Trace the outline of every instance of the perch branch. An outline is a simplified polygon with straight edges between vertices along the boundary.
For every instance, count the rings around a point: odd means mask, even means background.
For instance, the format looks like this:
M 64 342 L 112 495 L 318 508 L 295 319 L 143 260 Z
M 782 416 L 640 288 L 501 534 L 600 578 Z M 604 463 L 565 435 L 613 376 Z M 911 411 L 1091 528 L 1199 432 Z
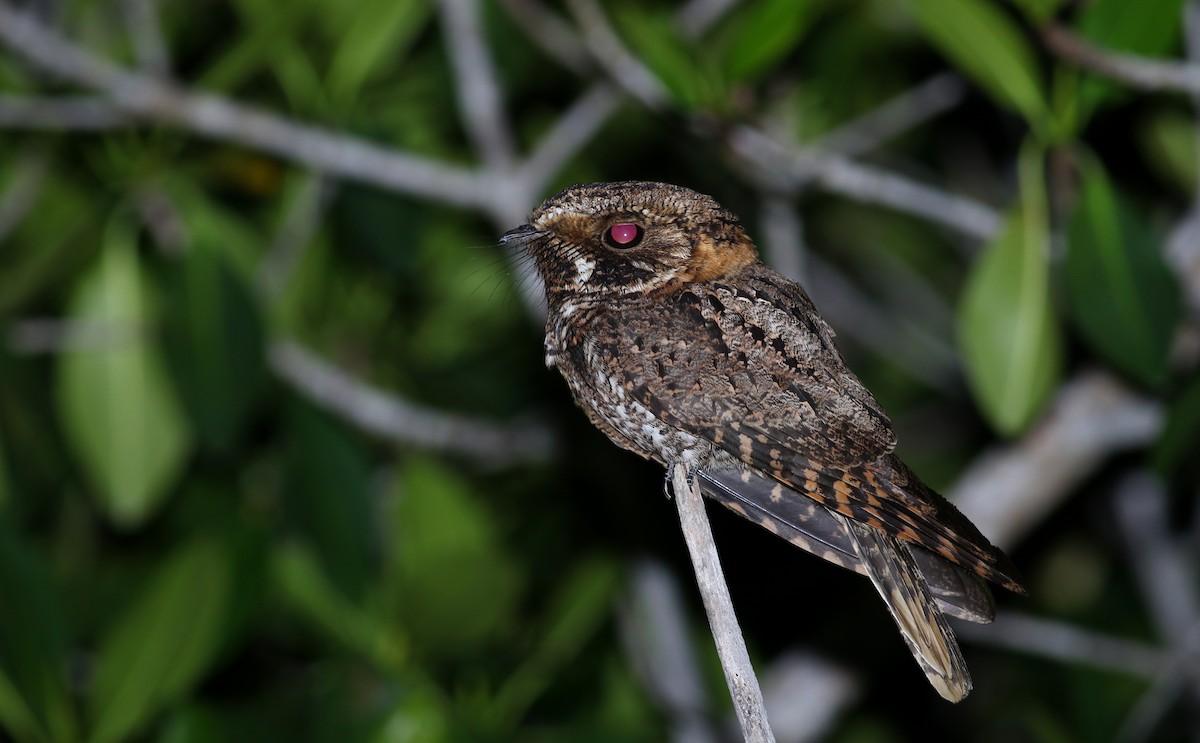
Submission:
M 752 743 L 773 742 L 774 738 L 768 723 L 764 702 L 734 610 L 717 553 L 698 481 L 690 477 L 686 464 L 676 462 L 671 473 L 673 489 L 683 531 L 725 676 L 745 740 Z

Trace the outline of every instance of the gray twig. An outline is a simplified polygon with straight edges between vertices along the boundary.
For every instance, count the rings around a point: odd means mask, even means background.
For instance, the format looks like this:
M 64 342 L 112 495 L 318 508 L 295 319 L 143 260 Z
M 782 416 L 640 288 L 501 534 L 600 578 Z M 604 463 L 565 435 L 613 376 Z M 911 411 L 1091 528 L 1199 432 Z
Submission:
M 521 167 L 519 177 L 528 193 L 534 194 L 542 192 L 548 183 L 574 155 L 587 144 L 622 103 L 621 95 L 608 83 L 598 83 L 591 87 L 565 111 L 540 141 Z
M 673 743 L 715 743 L 719 738 L 708 722 L 709 706 L 679 586 L 671 574 L 660 562 L 641 559 L 634 564 L 629 597 L 620 604 L 617 618 L 625 650 L 642 682 L 670 718 Z
M 103 131 L 131 126 L 136 123 L 129 115 L 114 106 L 106 100 L 92 96 L 62 96 L 48 97 L 0 94 L 0 127 L 12 129 Z
M 974 643 L 1010 649 L 1055 660 L 1119 672 L 1145 678 L 1153 678 L 1170 663 L 1170 654 L 1160 649 L 1140 642 L 1110 636 L 1059 621 L 1037 617 L 1014 611 L 1001 611 L 991 625 L 980 625 L 956 621 L 954 625 L 956 634 Z
M 337 190 L 337 182 L 319 173 L 312 173 L 306 175 L 286 212 L 258 270 L 257 279 L 260 289 L 269 297 L 276 296 L 284 289 L 304 250 L 312 241 Z
M 671 99 L 667 90 L 652 72 L 638 59 L 628 51 L 616 33 L 608 23 L 603 11 L 595 0 L 567 0 L 567 4 L 581 29 L 585 43 L 591 52 L 593 59 L 624 89 L 651 109 L 661 109 Z
M 1041 422 L 1017 442 L 997 447 L 977 457 L 950 491 L 950 498 L 996 545 L 1012 546 L 1049 513 L 1089 474 L 1112 453 L 1144 445 L 1153 439 L 1161 429 L 1165 415 L 1161 404 L 1131 391 L 1109 375 L 1094 371 L 1081 374 L 1064 384 Z
M 498 0 L 513 22 L 519 25 L 529 40 L 549 56 L 576 74 L 587 74 L 593 67 L 591 57 L 586 51 L 579 36 L 570 25 L 538 0 Z
M 1053 24 L 1043 31 L 1043 39 L 1051 51 L 1085 69 L 1141 90 L 1152 92 L 1161 91 L 1186 93 L 1190 95 L 1200 95 L 1200 64 L 1160 61 L 1129 54 L 1107 51 L 1079 37 L 1067 29 Z
M 155 77 L 164 79 L 170 76 L 170 60 L 166 44 L 163 37 L 156 7 L 157 0 L 122 0 L 122 6 L 140 69 L 146 73 Z
M 675 463 L 671 473 L 673 489 L 683 531 L 718 653 L 745 740 L 752 743 L 773 742 L 774 738 L 767 719 L 764 702 L 734 610 L 722 570 L 700 490 L 699 480 L 690 476 L 686 463 Z
M 533 424 L 502 424 L 424 408 L 367 385 L 345 373 L 292 342 L 278 341 L 272 344 L 269 351 L 270 364 L 277 374 L 304 394 L 306 398 L 348 420 L 363 430 L 403 445 L 468 456 L 487 462 L 506 465 L 523 461 L 547 459 L 553 451 L 553 436 L 546 427 Z
M 761 131 L 747 125 L 733 128 L 727 141 L 733 152 L 767 172 L 774 173 L 777 180 L 792 187 L 799 187 L 811 182 L 831 192 L 841 194 L 860 202 L 877 204 L 915 215 L 948 227 L 980 240 L 988 240 L 996 234 L 1001 223 L 1001 215 L 995 210 L 971 199 L 919 183 L 911 179 L 829 153 L 815 150 L 798 150 L 781 145 Z
M 234 143 L 271 153 L 328 173 L 467 208 L 491 209 L 499 188 L 489 174 L 463 169 L 295 121 L 214 95 L 187 91 L 152 77 L 113 65 L 67 40 L 28 15 L 0 1 L 0 41 L 35 67 L 103 93 L 123 112 L 155 122 L 177 126 L 198 135 Z
M 677 15 L 677 22 L 684 35 L 691 38 L 698 37 L 710 28 L 733 8 L 739 0 L 690 0 L 680 10 Z
M 1148 472 L 1138 471 L 1123 477 L 1113 494 L 1118 523 L 1124 538 L 1130 562 L 1161 635 L 1173 646 L 1180 647 L 1200 621 L 1200 599 L 1196 592 L 1196 572 L 1192 560 L 1185 555 L 1182 547 L 1168 529 L 1167 494 L 1164 485 Z
M 942 72 L 892 98 L 861 116 L 843 124 L 808 146 L 814 149 L 854 157 L 865 154 L 956 106 L 963 100 L 968 88 L 956 73 Z
M 507 173 L 513 169 L 514 149 L 507 118 L 503 111 L 502 98 L 485 40 L 477 0 L 439 0 L 443 22 L 445 43 L 452 62 L 456 80 L 455 88 L 464 126 L 479 156 L 488 167 L 499 173 Z

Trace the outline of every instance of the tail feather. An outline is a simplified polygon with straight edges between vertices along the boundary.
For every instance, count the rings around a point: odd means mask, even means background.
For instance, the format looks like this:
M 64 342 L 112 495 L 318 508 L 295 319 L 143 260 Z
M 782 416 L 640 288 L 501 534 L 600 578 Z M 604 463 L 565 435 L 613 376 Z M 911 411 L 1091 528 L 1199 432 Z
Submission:
M 939 694 L 950 702 L 957 702 L 966 697 L 972 687 L 970 675 L 954 635 L 944 614 L 939 610 L 908 546 L 897 538 L 837 514 L 851 536 L 856 552 L 872 583 L 883 599 L 915 659 Z

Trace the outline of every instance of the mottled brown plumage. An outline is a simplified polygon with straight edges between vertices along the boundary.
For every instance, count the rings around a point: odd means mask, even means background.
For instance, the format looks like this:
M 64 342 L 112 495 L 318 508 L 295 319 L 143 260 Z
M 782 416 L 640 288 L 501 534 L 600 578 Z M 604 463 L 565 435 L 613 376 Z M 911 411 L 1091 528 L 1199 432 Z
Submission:
M 559 368 L 587 417 L 620 446 L 669 466 L 682 461 L 697 474 L 707 495 L 810 552 L 871 578 L 920 664 L 940 694 L 956 702 L 970 690 L 970 678 L 942 612 L 980 623 L 992 620 L 992 597 L 980 577 L 1023 592 L 1010 561 L 949 503 L 927 487 L 892 453 L 897 442 L 888 417 L 846 365 L 833 340 L 834 335 L 801 287 L 763 265 L 738 219 L 708 196 L 664 183 L 625 182 L 574 186 L 547 200 L 533 212 L 529 222 L 503 237 L 527 247 L 545 283 L 549 311 L 545 349 L 547 365 Z

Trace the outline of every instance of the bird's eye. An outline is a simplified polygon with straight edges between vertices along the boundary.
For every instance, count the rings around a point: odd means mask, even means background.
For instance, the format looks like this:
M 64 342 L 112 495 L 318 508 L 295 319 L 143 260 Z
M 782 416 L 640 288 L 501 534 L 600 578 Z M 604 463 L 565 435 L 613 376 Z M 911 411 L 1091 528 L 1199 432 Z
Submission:
M 609 227 L 604 234 L 604 241 L 611 247 L 619 249 L 626 249 L 634 247 L 640 243 L 644 235 L 643 227 L 634 223 L 617 223 Z

